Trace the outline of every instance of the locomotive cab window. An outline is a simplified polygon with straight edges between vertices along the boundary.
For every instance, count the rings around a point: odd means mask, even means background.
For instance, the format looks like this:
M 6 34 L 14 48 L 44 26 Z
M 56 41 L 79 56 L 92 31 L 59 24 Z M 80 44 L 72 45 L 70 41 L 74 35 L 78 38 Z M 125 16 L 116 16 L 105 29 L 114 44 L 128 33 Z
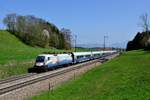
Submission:
M 36 58 L 36 62 L 44 62 L 45 58 L 44 56 L 39 56 Z

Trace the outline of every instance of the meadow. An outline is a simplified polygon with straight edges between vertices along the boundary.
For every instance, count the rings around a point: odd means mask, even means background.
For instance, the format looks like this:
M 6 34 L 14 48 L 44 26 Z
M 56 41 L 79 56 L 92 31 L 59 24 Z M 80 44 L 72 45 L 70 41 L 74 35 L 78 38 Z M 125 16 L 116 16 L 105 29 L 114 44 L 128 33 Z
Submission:
M 107 62 L 102 65 L 98 66 L 97 67 L 78 77 L 74 80 L 69 81 L 57 88 L 51 92 L 48 91 L 43 93 L 40 95 L 32 97 L 31 100 L 149 100 L 150 98 L 150 52 L 146 51 L 139 50 L 135 51 L 132 51 L 123 53 L 122 55 Z
M 3 30 L 0 30 L 0 79 L 3 78 L 9 77 L 9 76 L 22 74 L 27 73 L 27 69 L 33 66 L 33 63 L 37 55 L 43 52 L 52 52 L 50 53 L 57 52 L 64 52 L 64 50 L 51 49 L 47 48 L 32 47 L 28 45 L 27 45 L 22 42 L 15 36 L 7 31 Z

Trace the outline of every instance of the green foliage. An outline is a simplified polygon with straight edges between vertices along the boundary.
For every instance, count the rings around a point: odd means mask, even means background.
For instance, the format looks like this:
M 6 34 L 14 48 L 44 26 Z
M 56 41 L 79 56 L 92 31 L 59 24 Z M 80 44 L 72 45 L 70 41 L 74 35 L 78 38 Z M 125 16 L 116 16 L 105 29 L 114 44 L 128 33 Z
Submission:
M 127 47 L 128 52 L 130 50 L 136 50 L 141 49 L 150 50 L 150 31 L 146 31 L 141 33 L 139 31 L 133 40 L 128 42 Z
M 55 25 L 44 20 L 40 18 L 35 17 L 30 15 L 26 16 L 22 16 L 15 14 L 8 14 L 4 19 L 4 23 L 9 31 L 10 32 L 15 35 L 21 40 L 25 43 L 32 46 L 36 46 L 40 47 L 45 48 L 53 47 L 59 49 L 70 49 L 71 47 L 71 39 L 69 42 L 68 40 L 71 36 L 71 32 L 70 30 L 67 32 L 63 31 L 63 32 L 58 29 Z M 68 35 L 68 32 L 69 32 L 70 35 Z M 67 39 L 66 37 L 67 35 Z
M 100 66 L 98 66 L 80 77 L 76 79 L 66 83 L 62 86 L 56 89 L 52 92 L 45 92 L 42 94 L 38 96 L 33 97 L 32 100 L 146 100 L 150 99 L 150 66 L 149 60 L 150 58 L 150 52 L 142 51 L 138 50 L 140 51 L 133 51 L 127 52 L 116 58 Z
M 64 48 L 69 49 L 71 49 L 71 41 L 72 43 L 71 39 L 72 41 L 71 31 L 68 29 L 62 28 L 61 30 L 61 34 L 62 34 L 65 41 L 64 42 Z

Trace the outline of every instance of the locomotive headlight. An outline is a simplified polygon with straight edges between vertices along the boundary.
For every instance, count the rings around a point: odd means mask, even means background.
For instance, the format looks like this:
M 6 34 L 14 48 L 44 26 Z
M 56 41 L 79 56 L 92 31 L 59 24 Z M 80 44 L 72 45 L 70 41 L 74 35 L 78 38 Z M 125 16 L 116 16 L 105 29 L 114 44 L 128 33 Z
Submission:
M 43 63 L 36 63 L 36 66 L 43 66 L 45 64 Z

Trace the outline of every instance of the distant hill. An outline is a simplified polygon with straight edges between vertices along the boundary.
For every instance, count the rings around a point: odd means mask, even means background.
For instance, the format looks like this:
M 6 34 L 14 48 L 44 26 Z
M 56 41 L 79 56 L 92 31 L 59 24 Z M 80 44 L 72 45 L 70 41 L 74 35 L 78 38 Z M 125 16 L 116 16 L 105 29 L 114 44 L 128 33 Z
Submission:
M 125 42 L 120 42 L 111 44 L 110 47 L 119 48 L 126 48 L 127 44 L 127 41 L 123 41 Z
M 89 48 L 102 47 L 103 47 L 103 44 L 77 44 L 77 47 Z
M 119 43 L 106 44 L 106 47 L 110 47 L 119 48 L 126 48 L 126 46 L 127 42 L 117 42 Z M 102 44 L 77 44 L 78 47 L 90 48 L 101 47 L 103 48 L 104 45 Z

